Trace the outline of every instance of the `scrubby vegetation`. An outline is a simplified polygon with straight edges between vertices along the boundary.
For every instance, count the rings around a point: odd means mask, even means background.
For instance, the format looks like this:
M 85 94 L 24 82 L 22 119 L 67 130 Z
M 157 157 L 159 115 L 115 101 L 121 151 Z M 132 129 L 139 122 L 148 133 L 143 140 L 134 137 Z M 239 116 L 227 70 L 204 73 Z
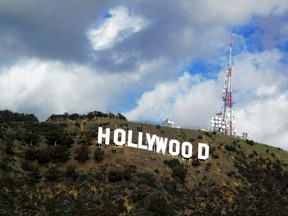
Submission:
M 0 112 L 0 215 L 99 215 L 103 216 L 114 215 L 288 215 L 288 164 L 288 154 L 281 149 L 259 144 L 251 140 L 243 140 L 214 133 L 127 122 L 125 117 L 120 114 L 93 112 L 84 115 L 74 114 L 52 115 L 46 122 L 41 122 L 33 115 L 14 113 L 6 110 Z M 129 129 L 135 131 L 147 132 L 172 139 L 178 139 L 182 141 L 190 141 L 195 147 L 197 142 L 207 142 L 210 147 L 210 157 L 207 161 L 199 160 L 195 155 L 197 148 L 193 150 L 194 154 L 191 160 L 186 160 L 139 149 L 109 145 L 97 146 L 97 130 L 99 126 L 110 127 L 112 131 L 118 128 Z M 133 142 L 138 141 L 136 136 Z

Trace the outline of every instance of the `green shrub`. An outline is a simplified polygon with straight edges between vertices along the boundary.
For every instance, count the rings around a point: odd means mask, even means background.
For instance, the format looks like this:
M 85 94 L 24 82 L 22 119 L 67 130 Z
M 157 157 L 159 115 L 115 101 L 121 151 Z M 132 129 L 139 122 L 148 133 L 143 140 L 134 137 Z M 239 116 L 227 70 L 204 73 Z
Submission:
M 90 156 L 89 158 L 90 151 L 87 145 L 82 145 L 82 146 L 77 148 L 75 151 L 76 154 L 75 159 L 76 160 L 80 163 L 83 163 L 87 161 L 88 159 L 89 161 Z
M 105 156 L 105 151 L 104 151 L 100 148 L 96 148 L 94 154 L 94 159 L 96 162 L 100 162 L 104 160 Z
M 50 149 L 50 156 L 53 162 L 58 163 L 58 162 L 63 163 L 67 162 L 69 159 L 70 155 L 70 151 L 68 147 L 66 146 L 60 145 L 56 145 L 58 146 L 51 146 Z
M 205 171 L 207 171 L 211 169 L 212 164 L 211 163 L 207 163 L 205 169 Z
M 236 145 L 225 145 L 225 149 L 229 151 L 237 152 L 237 150 L 235 146 Z
M 11 141 L 9 139 L 5 144 L 5 148 L 4 149 L 5 153 L 9 155 L 13 155 L 14 153 L 14 149 L 13 151 L 14 145 L 15 144 Z
M 254 149 L 253 151 L 254 155 L 258 155 L 258 154 Z
M 114 154 L 117 152 L 116 149 L 112 149 L 111 152 Z
M 33 161 L 37 159 L 37 150 L 33 148 L 30 148 L 26 150 L 24 154 L 24 158 L 28 160 Z
M 178 159 L 173 159 L 171 160 L 166 160 L 162 161 L 164 162 L 164 164 L 168 165 L 171 169 L 176 166 L 180 166 L 180 163 Z
M 123 173 L 120 171 L 116 170 L 112 170 L 108 172 L 108 181 L 112 183 L 122 181 L 123 177 Z
M 205 135 L 211 138 L 212 138 L 212 133 L 208 132 L 204 132 Z
M 212 153 L 212 158 L 219 159 L 219 155 L 215 152 Z
M 45 136 L 48 142 L 48 144 L 53 145 L 64 145 L 70 147 L 74 142 L 74 141 L 73 137 L 69 134 L 65 132 L 64 131 L 63 127 L 58 126 L 51 129 L 45 134 Z
M 60 170 L 54 166 L 51 166 L 51 168 L 50 166 L 45 174 L 45 177 L 47 181 L 56 181 L 60 176 Z
M 237 173 L 234 171 L 229 171 L 228 173 L 227 171 L 227 176 L 231 177 L 235 175 Z
M 25 142 L 29 144 L 34 145 L 38 144 L 39 141 L 40 143 L 40 138 L 39 134 L 33 133 L 26 133 L 24 136 L 24 138 Z
M 127 121 L 127 118 L 123 115 L 120 113 L 118 113 L 118 117 L 120 120 L 124 120 Z
M 8 164 L 1 161 L 0 162 L 0 169 L 1 171 L 8 172 L 12 170 L 12 169 Z
M 199 160 L 195 158 L 194 160 L 193 158 L 192 165 L 193 166 L 199 166 L 200 165 L 200 161 Z
M 154 196 L 150 197 L 150 202 L 148 208 L 148 210 L 152 213 L 149 215 L 155 216 L 159 216 L 163 215 L 167 216 L 171 216 L 175 215 L 175 213 L 173 209 L 173 206 L 167 202 L 167 201 L 164 197 L 160 196 Z
M 194 139 L 193 137 L 189 139 L 189 143 L 190 141 L 191 143 L 195 141 L 195 137 Z
M 203 135 L 198 135 L 197 138 L 199 139 L 203 139 Z
M 132 174 L 137 172 L 137 167 L 134 165 L 130 165 L 127 167 L 126 168 L 123 173 L 123 178 L 127 180 L 128 180 L 130 179 Z
M 48 147 L 49 148 L 42 149 L 37 151 L 37 152 L 36 156 L 39 163 L 43 165 L 44 164 L 46 164 L 52 161 L 51 155 L 50 152 L 50 148 Z
M 172 172 L 173 170 L 172 175 L 172 177 L 176 179 L 179 179 L 181 183 L 182 181 L 184 184 L 187 172 L 187 170 L 182 163 L 181 166 L 177 166 L 173 167 Z
M 64 146 L 49 146 L 43 149 L 38 149 L 30 148 L 26 150 L 24 157 L 29 160 L 31 161 L 38 160 L 39 163 L 42 164 L 46 164 L 52 161 L 56 163 L 61 162 L 63 163 L 69 160 L 70 153 L 68 147 Z
M 182 163 L 181 165 L 178 159 L 173 159 L 168 161 L 166 160 L 165 159 L 164 163 L 169 166 L 172 170 L 172 177 L 179 180 L 181 182 L 185 182 L 186 174 L 187 174 L 187 170 Z
M 144 191 L 138 190 L 140 191 L 135 190 L 132 194 L 131 196 L 132 202 L 132 203 L 136 204 L 134 203 L 137 203 L 145 198 L 147 195 Z
M 75 180 L 78 176 L 78 174 L 76 170 L 76 165 L 74 164 L 68 164 L 66 171 L 66 176 L 67 178 L 71 178 Z
M 255 142 L 252 140 L 248 140 L 247 138 L 246 143 L 252 146 L 254 146 Z
M 140 184 L 145 184 L 153 188 L 157 188 L 156 181 L 153 175 L 149 173 L 143 173 L 139 175 L 138 176 L 140 180 Z
M 209 154 L 211 154 L 217 149 L 213 146 L 209 148 Z
M 154 169 L 154 172 L 158 174 L 160 173 L 159 169 Z

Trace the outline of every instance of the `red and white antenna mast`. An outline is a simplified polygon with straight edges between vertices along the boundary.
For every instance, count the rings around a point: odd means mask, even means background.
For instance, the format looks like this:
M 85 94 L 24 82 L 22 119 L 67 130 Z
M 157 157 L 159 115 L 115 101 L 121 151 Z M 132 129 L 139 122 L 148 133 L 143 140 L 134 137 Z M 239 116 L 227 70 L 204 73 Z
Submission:
M 224 86 L 223 95 L 224 93 L 223 98 L 224 104 L 222 113 L 223 115 L 223 124 L 222 122 L 223 128 L 222 126 L 224 134 L 231 136 L 233 136 L 235 133 L 235 127 L 234 120 L 233 107 L 232 88 L 232 33 L 230 37 L 229 54 L 229 61 L 228 68 L 226 72 L 225 84 Z
M 226 72 L 225 83 L 223 91 L 223 100 L 224 104 L 221 112 L 216 114 L 216 116 L 211 119 L 211 126 L 213 131 L 219 132 L 225 134 L 229 136 L 234 136 L 235 134 L 235 127 L 233 109 L 232 88 L 232 33 L 230 37 L 229 54 L 229 62 L 228 67 Z

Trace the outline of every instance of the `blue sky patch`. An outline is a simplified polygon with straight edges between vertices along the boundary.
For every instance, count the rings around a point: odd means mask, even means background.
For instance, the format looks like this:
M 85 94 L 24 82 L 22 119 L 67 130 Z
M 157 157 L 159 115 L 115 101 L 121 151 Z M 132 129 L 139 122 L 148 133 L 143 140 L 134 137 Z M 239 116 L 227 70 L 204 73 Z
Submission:
M 184 66 L 183 72 L 186 71 L 193 75 L 198 74 L 199 74 L 205 79 L 216 79 L 217 76 L 219 71 L 221 70 L 221 62 L 215 63 L 208 62 L 202 59 L 197 58 Z
M 234 28 L 234 33 L 239 35 L 243 37 L 245 41 L 245 50 L 252 53 L 262 51 L 264 50 L 263 45 L 261 41 L 261 37 L 263 33 L 262 29 L 251 24 L 248 25 Z M 237 44 L 238 43 L 234 43 L 235 46 L 233 46 L 233 52 L 234 54 L 238 54 L 244 51 L 244 47 L 240 48 L 240 50 L 238 46 L 237 48 Z
M 109 11 L 105 12 L 102 16 L 104 19 L 108 19 L 112 17 L 112 15 L 113 14 L 109 13 Z

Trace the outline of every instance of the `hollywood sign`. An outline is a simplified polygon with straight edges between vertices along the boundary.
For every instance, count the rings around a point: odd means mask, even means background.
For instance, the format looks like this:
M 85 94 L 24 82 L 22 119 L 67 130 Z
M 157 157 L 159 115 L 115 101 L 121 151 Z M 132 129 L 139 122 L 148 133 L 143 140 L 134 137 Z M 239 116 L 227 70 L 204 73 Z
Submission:
M 186 159 L 190 159 L 192 157 L 193 149 L 193 145 L 189 142 L 183 142 L 181 145 L 178 140 L 174 139 L 169 140 L 169 142 L 167 138 L 160 137 L 154 134 L 145 133 L 145 136 L 143 136 L 143 132 L 138 132 L 138 142 L 133 144 L 133 131 L 128 129 L 128 133 L 123 129 L 115 129 L 113 136 L 113 143 L 117 146 L 122 146 L 126 144 L 130 147 L 148 150 L 151 151 L 155 151 L 158 153 L 166 154 L 167 152 L 173 156 L 181 156 Z M 98 144 L 103 144 L 109 145 L 110 143 L 111 132 L 110 128 L 106 128 L 105 131 L 102 127 L 98 127 Z M 198 143 L 198 159 L 206 160 L 209 156 L 209 146 L 204 143 Z

